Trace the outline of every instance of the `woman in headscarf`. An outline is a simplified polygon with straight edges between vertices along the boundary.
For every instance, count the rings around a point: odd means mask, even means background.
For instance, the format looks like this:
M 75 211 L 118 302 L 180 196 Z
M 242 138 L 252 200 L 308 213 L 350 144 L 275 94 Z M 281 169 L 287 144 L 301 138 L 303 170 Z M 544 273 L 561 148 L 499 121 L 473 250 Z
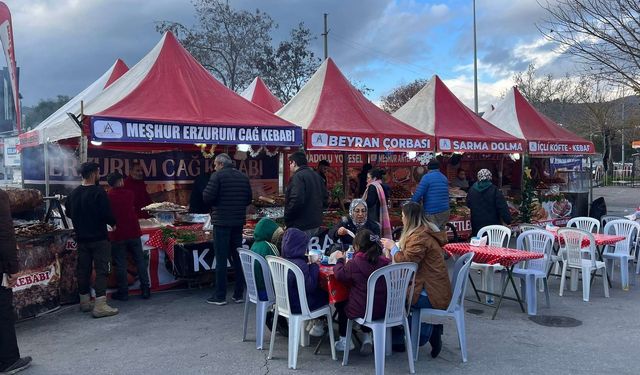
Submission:
M 510 224 L 512 219 L 505 199 L 501 190 L 492 184 L 492 173 L 487 169 L 482 169 L 477 173 L 478 180 L 469 190 L 466 200 L 471 213 L 471 219 L 472 235 L 475 236 L 481 228 L 491 225 L 495 225 Z
M 381 228 L 381 236 L 385 238 L 391 238 L 392 230 L 388 211 L 387 200 L 390 193 L 389 187 L 385 184 L 383 180 L 385 172 L 380 169 L 373 169 L 368 173 L 367 182 L 368 184 L 365 192 L 363 198 L 366 202 L 369 209 L 369 218 L 379 224 Z
M 355 235 L 361 229 L 368 229 L 376 235 L 380 236 L 380 226 L 374 221 L 369 219 L 367 203 L 362 199 L 353 199 L 349 208 L 349 217 L 345 217 L 329 231 L 330 238 L 336 243 L 339 239 L 342 244 L 347 246 L 352 245 L 353 239 L 348 232 L 349 231 Z

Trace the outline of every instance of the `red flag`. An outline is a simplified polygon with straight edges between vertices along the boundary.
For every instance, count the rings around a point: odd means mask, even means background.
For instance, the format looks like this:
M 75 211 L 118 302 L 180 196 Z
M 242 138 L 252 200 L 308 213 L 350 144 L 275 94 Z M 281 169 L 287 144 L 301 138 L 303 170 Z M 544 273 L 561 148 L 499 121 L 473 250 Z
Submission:
M 10 77 L 14 100 L 16 117 L 16 127 L 19 134 L 21 131 L 21 116 L 19 92 L 19 85 L 17 71 L 17 66 L 15 58 L 14 45 L 11 16 L 10 10 L 4 2 L 0 2 L 0 38 L 9 69 L 9 73 Z

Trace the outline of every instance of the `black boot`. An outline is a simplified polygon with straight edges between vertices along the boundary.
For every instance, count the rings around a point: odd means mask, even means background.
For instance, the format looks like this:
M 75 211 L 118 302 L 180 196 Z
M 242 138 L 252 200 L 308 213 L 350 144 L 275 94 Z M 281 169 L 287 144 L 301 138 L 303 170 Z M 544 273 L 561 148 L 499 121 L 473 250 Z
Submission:
M 151 294 L 149 286 L 143 286 L 141 287 L 142 291 L 141 295 L 143 299 L 149 299 Z
M 442 341 L 441 337 L 443 332 L 443 325 L 434 325 L 431 336 L 429 339 L 429 343 L 430 343 L 432 347 L 431 354 L 432 358 L 436 358 L 440 353 L 442 349 Z
M 127 301 L 128 301 L 128 291 L 119 291 L 117 292 L 112 294 L 111 297 L 112 300 Z

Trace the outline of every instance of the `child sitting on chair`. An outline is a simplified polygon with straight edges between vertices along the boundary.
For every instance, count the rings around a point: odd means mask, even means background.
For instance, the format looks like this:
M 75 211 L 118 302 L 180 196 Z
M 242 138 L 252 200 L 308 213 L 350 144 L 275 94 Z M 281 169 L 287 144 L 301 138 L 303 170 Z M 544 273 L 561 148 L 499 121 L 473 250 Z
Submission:
M 351 350 L 355 347 L 353 342 L 346 343 L 347 319 L 364 318 L 367 301 L 367 287 L 369 276 L 378 269 L 390 264 L 390 260 L 383 255 L 383 248 L 379 237 L 367 229 L 362 229 L 356 234 L 353 244 L 355 252 L 353 259 L 346 263 L 343 255 L 340 251 L 336 256 L 338 260 L 333 272 L 337 280 L 347 285 L 349 292 L 349 297 L 347 301 L 336 303 L 335 306 L 338 314 L 340 340 L 335 344 L 338 351 Z M 386 307 L 386 287 L 385 280 L 380 278 L 375 287 L 372 319 L 376 320 L 384 318 Z M 371 329 L 362 325 L 364 334 L 360 351 L 364 354 L 371 352 L 372 346 Z
M 309 240 L 309 236 L 300 230 L 295 228 L 290 228 L 285 231 L 282 244 L 282 253 L 283 257 L 297 265 L 303 273 L 305 289 L 309 310 L 314 311 L 328 304 L 328 293 L 319 287 L 319 259 L 317 263 L 309 263 L 306 256 Z M 287 278 L 288 286 L 290 309 L 293 314 L 301 314 L 301 308 L 295 275 L 290 271 Z

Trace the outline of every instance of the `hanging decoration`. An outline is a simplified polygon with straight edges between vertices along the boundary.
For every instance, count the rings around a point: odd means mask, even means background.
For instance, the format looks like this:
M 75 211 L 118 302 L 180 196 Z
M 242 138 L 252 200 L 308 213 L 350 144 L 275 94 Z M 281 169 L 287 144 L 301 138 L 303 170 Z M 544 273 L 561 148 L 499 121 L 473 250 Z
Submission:
M 250 148 L 249 151 L 250 156 L 254 158 L 258 156 L 262 152 L 269 157 L 272 157 L 277 155 L 279 151 L 279 147 L 274 148 L 274 152 L 270 152 L 268 148 L 264 146 L 260 146 L 257 150 L 254 151 L 253 148 Z
M 215 153 L 216 145 L 211 145 L 210 149 L 208 152 L 206 151 L 207 145 L 205 144 L 196 144 L 196 146 L 200 148 L 201 153 L 205 158 L 210 159 L 214 157 L 215 155 Z
M 429 162 L 430 160 L 434 158 L 434 154 L 431 152 L 425 152 L 427 153 L 418 154 L 416 158 L 416 160 L 420 162 L 421 165 L 426 166 Z

